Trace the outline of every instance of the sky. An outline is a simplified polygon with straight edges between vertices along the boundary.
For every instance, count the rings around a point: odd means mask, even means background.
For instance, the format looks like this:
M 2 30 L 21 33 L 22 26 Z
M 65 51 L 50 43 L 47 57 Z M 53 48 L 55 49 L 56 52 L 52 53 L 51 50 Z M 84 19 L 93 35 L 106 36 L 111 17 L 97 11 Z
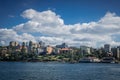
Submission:
M 78 46 L 84 45 L 92 47 L 99 47 L 104 45 L 105 44 L 110 44 L 114 46 L 119 46 L 120 44 L 120 0 L 0 0 L 0 45 L 7 45 L 10 41 L 27 42 L 31 40 L 31 41 L 35 42 L 42 41 L 49 45 L 55 45 L 60 44 L 64 42 L 71 46 Z

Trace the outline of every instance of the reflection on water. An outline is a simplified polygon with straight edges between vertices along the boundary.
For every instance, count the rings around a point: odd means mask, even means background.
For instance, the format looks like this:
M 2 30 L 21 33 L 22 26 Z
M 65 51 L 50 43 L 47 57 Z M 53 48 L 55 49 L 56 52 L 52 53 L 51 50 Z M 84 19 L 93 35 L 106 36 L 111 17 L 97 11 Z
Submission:
M 47 63 L 39 62 L 34 63 L 30 62 L 0 62 L 0 80 L 119 80 L 120 78 L 120 64 L 106 64 L 98 63 L 100 64 L 94 63 L 86 63 L 70 64 L 66 63 L 50 62 L 45 62 Z

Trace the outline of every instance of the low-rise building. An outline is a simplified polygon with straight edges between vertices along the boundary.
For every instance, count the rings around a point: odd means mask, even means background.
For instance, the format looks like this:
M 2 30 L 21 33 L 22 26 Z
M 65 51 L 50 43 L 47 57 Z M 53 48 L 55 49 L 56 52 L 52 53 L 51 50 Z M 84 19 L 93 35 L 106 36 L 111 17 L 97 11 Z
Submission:
M 61 52 L 59 50 L 61 49 L 59 48 L 54 47 L 53 50 L 53 54 L 59 54 Z
M 56 48 L 68 48 L 68 45 L 65 43 L 60 44 L 62 45 L 56 45 Z
M 59 53 L 71 53 L 72 51 L 72 49 L 70 48 L 61 48 L 60 50 L 59 48 Z
M 46 54 L 52 54 L 53 48 L 51 46 L 47 46 L 46 49 Z

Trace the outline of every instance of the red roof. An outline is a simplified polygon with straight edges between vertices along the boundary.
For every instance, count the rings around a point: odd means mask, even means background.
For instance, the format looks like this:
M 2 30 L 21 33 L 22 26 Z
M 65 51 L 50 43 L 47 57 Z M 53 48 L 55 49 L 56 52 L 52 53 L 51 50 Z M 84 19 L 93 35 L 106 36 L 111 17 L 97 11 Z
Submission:
M 62 50 L 73 50 L 69 48 L 61 48 L 63 49 L 59 49 Z

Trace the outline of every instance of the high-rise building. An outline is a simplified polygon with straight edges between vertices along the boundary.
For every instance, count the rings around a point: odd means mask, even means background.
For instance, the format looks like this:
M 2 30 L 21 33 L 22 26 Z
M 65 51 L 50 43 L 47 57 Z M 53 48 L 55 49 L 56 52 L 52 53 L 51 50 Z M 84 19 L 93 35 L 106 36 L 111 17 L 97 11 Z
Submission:
M 22 42 L 22 46 L 25 47 L 26 45 L 26 43 L 24 42 Z
M 31 47 L 33 43 L 31 40 L 29 43 L 29 47 Z
M 83 56 L 86 54 L 91 54 L 91 48 L 86 46 L 80 46 L 80 51 Z
M 45 47 L 45 43 L 41 41 L 40 40 L 39 44 L 41 48 Z
M 119 61 L 120 59 L 120 46 L 118 46 L 117 49 L 117 55 L 116 56 Z
M 104 47 L 105 52 L 111 52 L 111 48 L 110 44 L 105 44 Z
M 18 46 L 18 42 L 15 41 L 11 41 L 9 44 L 9 46 Z
M 40 48 L 40 44 L 39 43 L 35 43 L 31 41 L 29 43 L 29 53 L 32 53 L 30 52 L 38 54 L 38 48 Z

